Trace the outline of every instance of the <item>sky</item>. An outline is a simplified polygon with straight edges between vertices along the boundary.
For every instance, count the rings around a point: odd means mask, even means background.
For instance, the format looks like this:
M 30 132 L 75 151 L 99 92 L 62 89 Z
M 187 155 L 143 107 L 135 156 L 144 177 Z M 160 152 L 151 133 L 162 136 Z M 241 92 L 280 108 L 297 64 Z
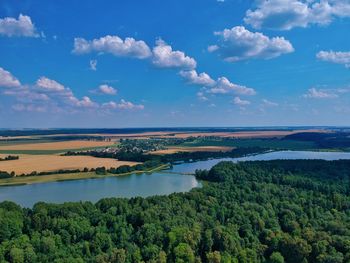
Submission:
M 0 0 L 0 128 L 73 128 L 97 127 L 101 128 L 136 127 L 166 127 L 304 126 L 350 126 L 350 0 L 205 0 L 175 1 L 165 0 L 91 1 Z

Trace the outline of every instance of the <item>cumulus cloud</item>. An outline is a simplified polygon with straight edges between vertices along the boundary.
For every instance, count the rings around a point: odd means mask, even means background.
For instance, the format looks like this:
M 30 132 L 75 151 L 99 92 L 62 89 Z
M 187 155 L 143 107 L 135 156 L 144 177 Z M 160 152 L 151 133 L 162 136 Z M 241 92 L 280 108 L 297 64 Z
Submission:
M 100 85 L 98 88 L 98 92 L 103 94 L 110 95 L 115 95 L 117 94 L 117 90 L 111 86 L 104 84 Z
M 81 99 L 83 100 L 77 100 L 75 103 L 76 106 L 86 108 L 94 108 L 98 106 L 97 103 L 93 102 L 89 97 L 85 96 Z
M 30 17 L 25 15 L 20 14 L 18 18 L 18 19 L 10 17 L 6 17 L 2 19 L 0 19 L 0 35 L 3 35 L 9 37 L 38 37 L 39 35 L 33 23 L 32 22 Z
M 16 88 L 21 86 L 21 84 L 19 80 L 13 76 L 10 72 L 6 70 L 1 67 L 0 68 L 0 87 L 9 88 Z
M 56 81 L 43 76 L 39 78 L 36 82 L 36 87 L 41 93 L 45 93 L 50 99 L 54 104 L 64 107 L 68 106 L 72 107 L 83 108 L 93 108 L 98 107 L 98 104 L 94 102 L 87 96 L 83 96 L 81 100 L 78 99 L 71 90 L 71 89 Z
M 98 70 L 97 69 L 97 60 L 90 60 L 89 65 L 90 63 L 90 69 L 94 71 Z
M 315 56 L 320 60 L 325 61 L 337 64 L 341 64 L 348 68 L 350 68 L 350 52 L 343 52 L 325 51 L 321 51 Z
M 89 96 L 84 96 L 80 99 L 75 96 L 71 89 L 56 81 L 43 76 L 36 81 L 34 85 L 22 85 L 17 78 L 16 78 L 9 72 L 0 67 L 0 87 L 5 88 L 0 90 L 1 94 L 14 97 L 16 100 L 17 104 L 13 105 L 12 109 L 16 111 L 30 111 L 35 112 L 51 110 L 52 111 L 75 111 L 85 109 L 98 109 L 102 106 L 95 102 Z M 103 92 L 111 94 L 118 91 L 111 87 L 106 85 L 102 85 L 98 88 Z M 125 108 L 134 106 L 135 108 L 139 108 L 144 105 L 138 105 L 130 104 L 130 102 L 122 101 L 118 108 Z
M 322 99 L 326 99 L 337 98 L 338 96 L 337 94 L 329 92 L 330 91 L 322 90 L 318 90 L 315 88 L 310 88 L 307 93 L 302 96 L 305 98 Z
M 142 58 L 146 59 L 155 66 L 159 68 L 173 68 L 179 70 L 179 75 L 185 79 L 189 84 L 200 85 L 211 89 L 202 91 L 200 93 L 217 93 L 226 94 L 233 93 L 243 95 L 254 95 L 255 91 L 252 89 L 232 83 L 225 77 L 220 78 L 216 81 L 211 78 L 210 75 L 204 72 L 198 73 L 196 69 L 197 63 L 195 59 L 186 55 L 184 51 L 174 50 L 171 46 L 161 39 L 157 40 L 152 52 L 144 41 L 137 41 L 131 38 L 126 38 L 125 41 L 116 36 L 108 36 L 89 41 L 82 38 L 75 38 L 73 53 L 82 54 L 93 52 L 101 52 L 110 53 L 119 56 L 124 56 Z M 103 89 L 91 90 L 92 93 L 114 94 L 115 92 L 107 87 L 107 84 Z M 270 52 L 266 46 L 264 52 L 265 57 L 271 57 L 276 56 L 276 51 L 270 48 Z M 90 65 L 93 70 L 96 66 L 96 61 L 90 61 Z M 108 103 L 103 106 L 106 107 L 114 108 L 113 103 Z M 207 100 L 208 98 L 204 96 L 196 96 L 201 100 Z M 126 105 L 122 105 L 119 107 L 129 107 Z
M 183 70 L 179 73 L 188 83 L 192 84 L 206 86 L 211 86 L 215 85 L 215 81 L 206 73 L 205 72 L 198 74 L 196 70 Z
M 45 90 L 50 91 L 58 92 L 66 90 L 65 89 L 65 87 L 61 84 L 54 80 L 52 80 L 48 78 L 43 76 L 44 77 L 41 77 L 37 80 L 36 85 L 38 87 Z
M 196 63 L 195 59 L 185 55 L 185 53 L 181 51 L 173 51 L 172 47 L 162 40 L 160 39 L 156 41 L 156 45 L 153 49 L 153 54 L 152 61 L 155 66 L 162 68 L 173 68 L 192 69 L 196 68 Z
M 282 37 L 276 37 L 270 38 L 259 32 L 251 32 L 242 26 L 238 26 L 231 29 L 225 29 L 222 31 L 213 33 L 219 37 L 219 43 L 216 45 L 209 46 L 208 51 L 213 52 L 218 52 L 223 59 L 230 62 L 252 59 L 270 59 L 295 51 L 291 43 Z
M 139 104 L 139 105 L 133 103 L 129 101 L 127 101 L 123 99 L 120 99 L 122 100 L 118 103 L 111 101 L 102 105 L 102 108 L 109 110 L 113 110 L 117 109 L 122 110 L 142 110 L 144 109 L 144 105 Z
M 244 100 L 240 99 L 242 98 L 236 97 L 233 99 L 233 103 L 236 105 L 241 106 L 241 107 L 246 106 L 251 104 L 250 101 Z
M 241 95 L 255 95 L 256 93 L 254 89 L 239 85 L 231 82 L 225 77 L 220 77 L 217 81 L 215 86 L 207 91 L 210 93 L 217 94 L 232 94 L 230 93 Z
M 250 24 L 253 28 L 258 29 L 264 28 L 282 30 L 289 30 L 295 27 L 306 27 L 311 24 L 326 25 L 332 22 L 337 17 L 350 17 L 350 0 L 256 0 L 256 8 L 248 10 L 244 19 L 245 23 Z
M 115 56 L 119 56 L 132 57 L 140 59 L 144 59 L 149 57 L 153 54 L 150 49 L 146 43 L 142 40 L 138 41 L 133 38 L 128 37 L 123 40 L 118 36 L 114 36 L 108 35 L 98 39 L 94 39 L 90 41 L 83 38 L 74 38 L 74 46 L 73 53 L 78 54 L 85 54 L 93 52 L 104 53 L 109 53 Z

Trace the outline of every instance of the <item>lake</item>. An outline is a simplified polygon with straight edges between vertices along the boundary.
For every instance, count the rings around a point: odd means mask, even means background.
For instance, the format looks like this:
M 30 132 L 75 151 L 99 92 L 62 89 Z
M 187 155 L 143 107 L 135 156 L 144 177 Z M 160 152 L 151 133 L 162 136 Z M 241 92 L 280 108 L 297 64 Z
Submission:
M 336 152 L 317 152 L 295 151 L 279 151 L 238 158 L 224 158 L 180 164 L 175 165 L 171 170 L 149 174 L 134 174 L 126 176 L 113 177 L 109 177 L 98 179 L 89 179 L 69 181 L 44 183 L 18 186 L 12 186 L 0 187 L 0 201 L 8 200 L 13 201 L 25 207 L 32 207 L 36 202 L 43 201 L 53 203 L 61 203 L 71 201 L 90 201 L 95 202 L 103 198 L 110 197 L 127 197 L 127 198 L 139 196 L 144 197 L 155 195 L 164 195 L 176 192 L 186 192 L 201 185 L 192 175 L 185 175 L 180 173 L 193 173 L 197 169 L 209 169 L 214 165 L 222 161 L 230 161 L 265 160 L 288 159 L 322 159 L 327 160 L 350 159 L 350 153 Z

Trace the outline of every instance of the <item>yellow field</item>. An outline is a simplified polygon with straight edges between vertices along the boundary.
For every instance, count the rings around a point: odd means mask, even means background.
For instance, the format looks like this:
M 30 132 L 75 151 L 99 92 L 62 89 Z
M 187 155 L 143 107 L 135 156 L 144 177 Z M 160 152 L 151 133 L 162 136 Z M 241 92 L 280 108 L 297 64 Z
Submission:
M 6 145 L 0 146 L 0 150 L 61 150 L 74 149 L 87 148 L 100 147 L 109 146 L 114 144 L 114 142 L 98 141 L 76 140 L 78 141 L 64 141 L 56 142 L 40 143 L 20 144 L 10 145 Z
M 30 173 L 34 171 L 40 172 L 51 171 L 56 171 L 62 169 L 72 170 L 75 169 L 83 169 L 86 167 L 90 169 L 103 166 L 107 168 L 116 167 L 123 165 L 134 165 L 138 163 L 134 162 L 119 161 L 115 159 L 103 158 L 97 158 L 89 156 L 70 156 L 48 155 L 24 155 L 19 155 L 19 160 L 3 161 L 0 162 L 0 171 L 5 171 L 10 172 L 14 171 L 17 175 Z M 1 155 L 3 157 L 7 155 Z
M 179 152 L 205 152 L 209 151 L 213 152 L 226 151 L 230 151 L 234 148 L 233 147 L 217 146 L 202 146 L 198 147 L 171 147 L 167 149 L 163 150 L 159 150 L 151 153 L 154 154 L 160 155 L 163 154 L 171 154 Z

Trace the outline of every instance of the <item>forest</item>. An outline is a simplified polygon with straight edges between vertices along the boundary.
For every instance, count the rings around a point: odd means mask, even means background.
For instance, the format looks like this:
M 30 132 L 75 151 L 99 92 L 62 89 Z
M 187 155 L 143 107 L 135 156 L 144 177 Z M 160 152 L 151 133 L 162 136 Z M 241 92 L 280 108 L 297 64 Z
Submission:
M 194 189 L 187 193 L 178 193 L 167 196 L 157 196 L 146 198 L 115 198 L 103 199 L 95 204 L 88 202 L 57 204 L 38 203 L 31 209 L 22 208 L 11 202 L 0 202 L 0 262 L 158 262 L 178 263 L 183 262 L 233 263 L 256 262 L 279 263 L 313 262 L 326 263 L 350 262 L 350 161 L 292 160 L 278 161 L 241 162 L 237 164 L 230 162 L 221 162 L 208 171 L 196 171 L 196 177 L 203 181 L 203 187 Z

